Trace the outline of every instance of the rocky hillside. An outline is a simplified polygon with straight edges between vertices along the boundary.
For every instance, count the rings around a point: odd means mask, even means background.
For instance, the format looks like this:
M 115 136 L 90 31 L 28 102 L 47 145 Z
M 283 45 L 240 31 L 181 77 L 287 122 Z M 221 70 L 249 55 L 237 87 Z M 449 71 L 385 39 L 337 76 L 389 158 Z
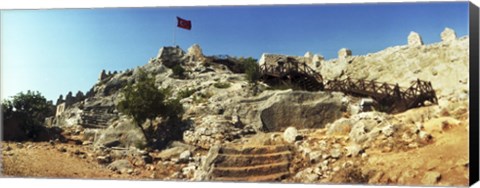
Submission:
M 64 129 L 63 137 L 51 141 L 51 147 L 71 143 L 82 149 L 74 154 L 84 160 L 93 161 L 102 167 L 132 178 L 180 179 L 185 180 L 279 181 L 288 182 L 317 182 L 429 185 L 465 185 L 468 181 L 468 147 L 465 147 L 468 131 L 468 37 L 457 38 L 453 30 L 447 29 L 441 34 L 442 42 L 424 45 L 417 33 L 412 32 L 408 38 L 408 45 L 391 47 L 375 53 L 353 57 L 348 49 L 339 50 L 339 58 L 328 60 L 315 56 L 313 66 L 326 80 L 347 78 L 375 80 L 408 87 L 411 81 L 418 79 L 431 81 L 439 99 L 439 103 L 393 115 L 380 112 L 362 112 L 358 109 L 361 98 L 337 92 L 282 90 L 261 83 L 255 86 L 247 81 L 239 63 L 226 58 L 205 56 L 199 45 L 194 45 L 185 52 L 178 47 L 162 47 L 157 56 L 144 65 L 136 68 L 117 72 L 102 71 L 97 82 L 89 92 L 58 98 L 56 117 L 49 118 L 48 125 Z M 154 77 L 157 88 L 171 88 L 172 98 L 178 98 L 185 111 L 180 122 L 170 122 L 159 117 L 144 124 L 146 130 L 155 131 L 156 139 L 163 143 L 162 147 L 145 149 L 146 141 L 141 131 L 126 115 L 119 113 L 116 107 L 122 96 L 121 91 L 127 84 L 136 82 L 142 70 Z M 179 131 L 173 136 L 162 127 L 175 126 Z M 448 160 L 447 164 L 435 163 L 418 164 L 414 161 L 433 161 Z M 7 156 L 15 155 L 15 148 L 11 147 Z M 450 148 L 457 148 L 453 155 L 446 152 Z M 182 76 L 177 71 L 179 66 L 185 70 Z M 59 148 L 51 151 L 67 152 Z M 6 168 L 14 168 L 13 165 L 5 164 Z M 422 159 L 413 159 L 416 154 Z
M 411 81 L 418 79 L 430 81 L 437 94 L 440 99 L 448 97 L 466 97 L 468 94 L 468 82 L 469 62 L 469 38 L 465 37 L 457 38 L 454 31 L 448 28 L 441 33 L 442 41 L 428 45 L 424 45 L 419 34 L 412 32 L 409 37 L 409 44 L 401 46 L 390 47 L 379 52 L 358 56 L 343 55 L 339 51 L 339 58 L 321 62 L 321 66 L 317 70 L 327 79 L 340 79 L 348 77 L 355 79 L 359 79 L 376 80 L 381 82 L 396 83 L 403 87 L 409 87 Z

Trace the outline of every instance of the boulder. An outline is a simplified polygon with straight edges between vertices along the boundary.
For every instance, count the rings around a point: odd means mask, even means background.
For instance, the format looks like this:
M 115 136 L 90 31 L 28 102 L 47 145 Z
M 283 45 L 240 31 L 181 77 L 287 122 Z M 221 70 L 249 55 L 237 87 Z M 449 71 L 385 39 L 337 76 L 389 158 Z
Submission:
M 351 130 L 354 123 L 351 119 L 343 118 L 341 118 L 332 123 L 327 125 L 327 132 L 325 132 L 329 135 L 347 135 Z
M 139 148 L 143 148 L 146 144 L 146 140 L 140 128 L 135 125 L 131 119 L 122 118 L 111 125 L 107 128 L 103 130 L 96 132 L 96 136 L 94 142 L 93 140 L 93 145 L 97 147 L 101 146 L 108 147 L 125 147 L 127 148 L 131 146 Z
M 103 156 L 99 156 L 96 158 L 98 163 L 101 164 L 107 164 L 111 162 L 111 160 L 112 160 L 110 155 L 107 155 Z
M 346 57 L 350 57 L 352 55 L 352 51 L 351 50 L 346 48 L 343 48 L 339 50 L 338 53 L 338 59 L 342 60 L 348 58 Z
M 133 170 L 133 167 L 131 163 L 127 160 L 117 160 L 108 165 L 107 168 L 113 171 L 119 172 L 123 174 L 126 173 L 127 173 Z
M 413 31 L 411 32 L 410 33 L 408 37 L 408 45 L 413 47 L 422 46 L 423 44 L 423 42 L 421 36 L 417 33 Z
M 455 31 L 453 29 L 446 27 L 448 28 L 445 28 L 443 32 L 441 34 L 441 38 L 443 42 L 450 42 L 456 40 L 457 38 Z
M 250 109 L 250 110 L 259 112 L 260 118 L 259 118 L 262 128 L 267 131 L 283 131 L 288 127 L 293 126 L 299 129 L 310 128 L 323 128 L 326 124 L 334 121 L 342 116 L 341 105 L 341 101 L 342 95 L 323 92 L 288 91 L 286 92 L 277 92 L 267 100 L 259 104 L 257 109 Z M 242 111 L 247 109 L 242 109 Z
M 317 181 L 319 179 L 319 175 L 316 173 L 315 173 L 313 168 L 307 168 L 299 172 L 293 177 L 296 181 L 306 183 L 311 183 Z
M 389 135 L 393 134 L 397 129 L 397 127 L 389 124 L 385 121 L 388 117 L 386 114 L 378 112 L 363 112 L 365 113 L 356 114 L 350 118 L 354 123 L 351 130 L 349 134 L 349 138 L 353 141 L 359 144 L 376 139 L 382 132 L 387 132 L 383 134 Z
M 208 154 L 204 157 L 202 159 L 199 167 L 194 173 L 194 175 L 193 180 L 198 181 L 207 181 L 211 179 L 211 172 L 213 169 L 214 164 L 215 166 L 215 161 L 219 154 L 220 149 L 221 149 L 220 145 L 213 145 L 209 150 Z
M 426 172 L 421 181 L 424 185 L 433 185 L 437 183 L 441 178 L 441 174 L 439 172 L 433 171 L 430 171 Z
M 357 144 L 352 144 L 350 145 L 345 148 L 347 151 L 346 156 L 350 156 L 355 157 L 363 151 L 361 150 L 363 150 L 361 146 Z
M 300 135 L 295 127 L 289 127 L 284 131 L 283 136 L 284 140 L 288 143 L 292 143 L 298 140 L 301 140 L 302 138 L 302 136 Z
M 386 136 L 388 137 L 393 135 L 396 131 L 398 129 L 394 126 L 389 124 L 389 125 L 386 126 L 381 129 L 382 133 Z
M 306 64 L 311 67 L 313 68 L 316 67 L 313 61 L 313 59 L 314 55 L 310 52 L 308 51 L 304 54 L 304 58 L 303 58 Z
M 205 58 L 202 51 L 201 47 L 197 44 L 193 44 L 188 50 L 187 55 L 191 57 L 190 61 L 200 61 L 204 59 Z
M 314 152 L 310 152 L 308 153 L 309 159 L 311 163 L 315 163 L 319 162 L 322 156 L 322 152 L 318 151 L 312 151 Z
M 169 73 L 167 67 L 162 64 L 147 64 L 143 66 L 143 68 L 145 71 L 146 72 L 156 76 Z M 134 71 L 134 74 L 138 73 Z M 165 76 L 167 75 L 163 75 Z
M 102 93 L 103 96 L 108 96 L 118 92 L 119 90 L 127 85 L 127 79 L 114 78 L 112 79 L 111 79 L 103 85 L 102 89 L 98 92 L 101 93 Z
M 160 49 L 158 54 L 157 57 L 156 57 L 159 62 L 169 68 L 171 68 L 178 64 L 181 64 L 187 60 L 187 58 L 186 53 L 178 46 L 174 46 L 176 47 L 163 47 Z M 156 62 L 158 61 L 154 61 L 152 62 Z
M 314 67 L 318 67 L 322 64 L 320 63 L 325 60 L 324 56 L 317 54 L 315 54 L 312 59 L 312 63 Z
M 183 147 L 174 147 L 172 148 L 166 149 L 161 152 L 160 153 L 155 155 L 154 158 L 164 160 L 168 160 L 174 157 L 176 157 L 183 153 L 183 152 L 187 151 L 187 148 Z
M 337 159 L 341 157 L 342 155 L 342 150 L 338 148 L 334 148 L 336 149 L 331 149 L 330 152 L 330 156 L 335 159 Z
M 191 152 L 188 150 L 187 150 L 183 152 L 179 155 L 179 162 L 181 163 L 185 163 L 189 161 L 191 156 Z
M 183 140 L 188 144 L 200 147 L 205 149 L 209 149 L 213 145 L 217 143 L 221 143 L 227 140 L 228 141 L 237 138 L 243 134 L 242 130 L 232 125 L 230 121 L 226 120 L 223 116 L 217 115 L 204 115 L 200 120 L 195 126 L 188 130 L 183 133 Z

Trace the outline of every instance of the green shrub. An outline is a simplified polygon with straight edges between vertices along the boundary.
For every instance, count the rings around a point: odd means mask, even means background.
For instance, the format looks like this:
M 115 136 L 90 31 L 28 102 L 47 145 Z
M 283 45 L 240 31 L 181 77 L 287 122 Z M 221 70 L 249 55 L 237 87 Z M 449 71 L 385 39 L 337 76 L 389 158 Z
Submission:
M 218 82 L 214 84 L 214 87 L 222 89 L 227 88 L 228 88 L 232 85 L 230 83 L 226 82 Z
M 257 83 L 261 77 L 260 67 L 256 60 L 250 57 L 248 58 L 243 60 L 243 64 L 245 72 L 245 77 L 247 80 L 249 82 L 253 84 L 257 84 Z
M 176 77 L 180 78 L 184 78 L 185 74 L 185 69 L 179 64 L 175 65 L 172 69 L 173 75 Z
M 4 122 L 16 121 L 20 121 L 18 125 L 20 126 L 21 131 L 25 134 L 26 138 L 31 139 L 35 139 L 45 130 L 44 123 L 46 117 L 54 116 L 55 107 L 51 101 L 47 101 L 45 97 L 41 95 L 41 93 L 37 91 L 30 91 L 30 90 L 25 93 L 21 92 L 14 96 L 13 96 L 11 100 L 3 100 L 1 105 L 2 109 L 2 113 Z M 8 135 L 8 137 L 3 139 L 8 140 L 13 135 Z
M 147 119 L 153 120 L 157 116 L 168 118 L 176 118 L 183 113 L 183 108 L 178 99 L 169 100 L 171 93 L 171 88 L 158 89 L 155 85 L 155 79 L 149 76 L 142 70 L 140 73 L 139 80 L 134 84 L 129 84 L 123 89 L 122 93 L 123 97 L 117 105 L 117 109 L 121 112 L 132 117 L 136 124 L 142 131 L 149 145 L 152 139 L 145 131 L 142 125 Z

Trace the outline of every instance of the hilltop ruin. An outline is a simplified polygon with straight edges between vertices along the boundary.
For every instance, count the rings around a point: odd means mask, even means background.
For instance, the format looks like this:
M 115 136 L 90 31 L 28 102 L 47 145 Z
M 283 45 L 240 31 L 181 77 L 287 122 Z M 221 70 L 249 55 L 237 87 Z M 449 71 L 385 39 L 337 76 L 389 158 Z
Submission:
M 57 114 L 49 119 L 47 126 L 60 128 L 66 140 L 53 140 L 38 147 L 40 152 L 49 152 L 53 158 L 60 152 L 62 158 L 75 157 L 75 160 L 95 162 L 96 168 L 106 170 L 108 177 L 172 180 L 221 181 L 270 181 L 316 183 L 343 183 L 355 181 L 372 184 L 383 184 L 388 183 L 436 185 L 440 184 L 463 185 L 468 181 L 468 145 L 468 69 L 468 37 L 458 37 L 452 29 L 446 28 L 439 36 L 439 43 L 424 44 L 419 33 L 406 33 L 404 45 L 390 47 L 374 53 L 358 55 L 348 48 L 339 49 L 337 58 L 327 59 L 320 55 L 308 52 L 303 56 L 272 54 L 263 54 L 258 61 L 262 75 L 259 84 L 249 83 L 245 77 L 245 69 L 241 63 L 246 59 L 222 55 L 205 55 L 199 45 L 193 45 L 186 51 L 178 47 L 162 47 L 157 54 L 144 65 L 123 71 L 101 71 L 97 81 L 88 92 L 69 93 L 57 100 Z M 155 86 L 159 88 L 171 87 L 171 97 L 178 98 L 185 111 L 179 122 L 170 122 L 163 118 L 155 118 L 142 125 L 145 129 L 153 132 L 157 142 L 163 142 L 160 148 L 145 148 L 145 137 L 128 116 L 117 111 L 116 105 L 122 97 L 122 88 L 137 81 L 141 72 L 145 72 L 155 79 Z M 19 152 L 36 151 L 37 147 L 24 147 L 11 143 L 5 155 L 15 155 Z M 171 127 L 180 128 L 174 140 L 166 135 Z M 173 69 L 179 66 L 185 71 L 182 77 L 176 76 Z M 12 162 L 6 164 L 7 169 L 16 165 Z M 363 107 L 378 102 L 369 109 Z

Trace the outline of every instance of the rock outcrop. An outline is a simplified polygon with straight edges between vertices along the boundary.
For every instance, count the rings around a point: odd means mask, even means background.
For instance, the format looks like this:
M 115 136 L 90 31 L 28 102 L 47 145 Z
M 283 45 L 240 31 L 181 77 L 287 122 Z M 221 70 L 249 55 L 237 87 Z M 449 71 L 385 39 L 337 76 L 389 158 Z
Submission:
M 344 60 L 352 55 L 352 51 L 351 50 L 346 48 L 343 48 L 339 50 L 338 53 L 338 59 L 340 60 Z
M 414 47 L 422 46 L 423 45 L 423 41 L 421 37 L 418 33 L 412 31 L 412 33 L 411 31 L 408 37 L 408 45 Z
M 87 136 L 86 140 L 92 140 L 95 147 L 122 147 L 127 148 L 131 146 L 139 148 L 143 148 L 146 144 L 146 140 L 142 132 L 130 119 L 123 118 L 114 124 L 110 125 L 108 128 L 104 129 L 97 130 L 93 130 L 92 134 L 90 134 L 93 138 Z
M 324 56 L 317 54 L 315 54 L 312 59 L 312 64 L 315 66 L 311 68 L 316 68 L 320 66 L 323 61 L 325 60 Z
M 289 127 L 284 131 L 283 135 L 283 139 L 288 143 L 294 143 L 296 141 L 301 139 L 302 137 L 298 132 L 298 130 L 294 127 Z
M 443 32 L 440 34 L 442 35 L 440 35 L 443 42 L 450 42 L 456 40 L 457 38 L 456 34 L 454 30 L 450 28 L 445 28 Z
M 341 108 L 341 101 L 342 95 L 325 93 L 320 92 L 316 93 L 295 91 L 274 95 L 265 103 L 260 105 L 260 121 L 261 119 L 263 129 L 269 131 L 281 131 L 292 125 L 298 128 L 322 128 L 327 123 L 335 120 L 341 117 L 342 113 Z
M 203 61 L 205 59 L 205 55 L 204 57 L 201 47 L 197 44 L 193 44 L 188 50 L 188 51 L 187 55 L 190 56 L 190 61 Z
M 186 55 L 185 51 L 184 51 L 178 46 L 174 47 L 163 47 L 160 49 L 156 58 L 156 61 L 152 61 L 155 62 L 159 62 L 166 66 L 170 68 L 183 63 L 187 60 L 188 57 Z
M 351 56 L 350 63 L 343 61 L 334 59 L 325 61 L 317 70 L 322 75 L 325 80 L 344 79 L 348 77 L 352 79 L 359 79 L 374 80 L 378 82 L 385 82 L 393 84 L 397 83 L 402 87 L 410 87 L 412 81 L 418 79 L 430 81 L 441 103 L 442 96 L 459 97 L 468 91 L 468 74 L 464 74 L 468 69 L 468 50 L 469 42 L 468 37 L 462 37 L 451 41 L 446 45 L 442 42 L 424 45 L 420 48 L 413 48 L 409 46 L 394 46 L 381 51 L 365 55 L 357 56 Z

